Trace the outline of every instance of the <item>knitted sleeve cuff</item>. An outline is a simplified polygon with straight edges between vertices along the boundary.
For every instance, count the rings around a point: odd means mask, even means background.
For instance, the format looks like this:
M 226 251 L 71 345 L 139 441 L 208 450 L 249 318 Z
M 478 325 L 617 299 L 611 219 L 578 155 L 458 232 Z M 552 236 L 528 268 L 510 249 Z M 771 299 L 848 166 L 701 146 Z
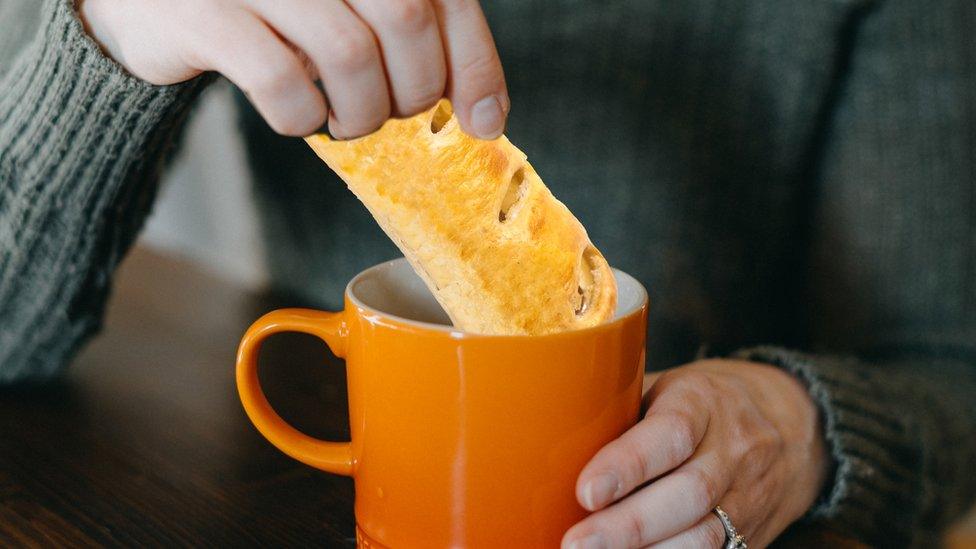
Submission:
M 863 363 L 847 358 L 815 356 L 776 347 L 756 347 L 737 351 L 733 357 L 774 365 L 791 372 L 802 381 L 821 410 L 827 445 L 835 463 L 835 476 L 828 480 L 821 498 L 804 519 L 827 523 L 830 528 L 879 546 L 908 546 L 919 534 L 916 521 L 909 513 L 917 508 L 912 499 L 918 493 L 919 463 L 908 426 L 898 412 L 898 405 L 882 388 L 886 384 L 872 383 L 870 373 Z
M 0 133 L 4 150 L 22 163 L 43 155 L 47 150 L 62 151 L 69 143 L 77 149 L 80 145 L 123 144 L 131 140 L 134 132 L 150 133 L 160 124 L 182 114 L 188 100 L 200 86 L 200 79 L 173 86 L 155 86 L 130 75 L 119 65 L 104 55 L 96 44 L 85 32 L 71 0 L 45 0 L 39 31 L 3 78 L 0 100 Z M 86 133 L 91 127 L 100 130 Z
M 49 376 L 65 363 L 83 339 L 98 328 L 111 273 L 134 238 L 151 203 L 163 159 L 185 119 L 190 103 L 209 78 L 200 78 L 175 86 L 154 86 L 130 75 L 108 58 L 86 34 L 71 0 L 45 0 L 38 31 L 0 80 L 0 322 L 0 382 Z

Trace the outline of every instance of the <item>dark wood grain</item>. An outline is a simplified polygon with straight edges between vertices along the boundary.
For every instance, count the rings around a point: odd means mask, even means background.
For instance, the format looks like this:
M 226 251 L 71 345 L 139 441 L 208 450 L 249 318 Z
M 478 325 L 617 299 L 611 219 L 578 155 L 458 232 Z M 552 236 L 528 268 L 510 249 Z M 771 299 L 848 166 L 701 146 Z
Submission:
M 50 386 L 0 390 L 0 546 L 197 546 L 262 547 L 297 546 L 350 547 L 354 545 L 353 493 L 351 480 L 315 471 L 284 456 L 257 434 L 242 411 L 234 384 L 234 355 L 239 338 L 251 320 L 274 307 L 291 305 L 256 296 L 200 273 L 187 264 L 137 249 L 122 267 L 103 334 L 84 351 L 63 381 Z M 272 403 L 284 417 L 311 434 L 337 440 L 348 439 L 344 370 L 319 341 L 306 336 L 282 335 L 269 341 L 262 352 L 262 380 Z M 793 534 L 789 547 L 836 545 L 837 539 L 816 530 Z
M 330 547 L 353 546 L 352 483 L 348 479 L 319 473 L 275 451 L 250 425 L 237 399 L 233 375 L 236 344 L 249 322 L 278 303 L 243 292 L 196 272 L 188 265 L 138 251 L 124 264 L 102 336 L 83 352 L 62 383 L 0 392 L 0 545 L 121 546 L 151 545 L 294 546 L 313 544 Z M 262 377 L 270 398 L 282 415 L 313 434 L 339 440 L 348 438 L 344 370 L 320 342 L 309 337 L 287 335 L 270 341 L 262 353 Z

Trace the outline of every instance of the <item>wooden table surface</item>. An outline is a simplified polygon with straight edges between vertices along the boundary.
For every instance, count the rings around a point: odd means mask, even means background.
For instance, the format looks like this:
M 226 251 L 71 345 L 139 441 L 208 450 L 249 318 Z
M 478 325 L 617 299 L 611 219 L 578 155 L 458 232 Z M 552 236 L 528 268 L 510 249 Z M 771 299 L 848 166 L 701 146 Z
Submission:
M 264 311 L 288 304 L 257 296 L 206 275 L 186 263 L 137 249 L 122 267 L 103 334 L 87 347 L 62 381 L 52 386 L 0 390 L 0 546 L 291 546 L 354 547 L 353 488 L 349 479 L 322 473 L 291 460 L 272 447 L 251 427 L 238 402 L 233 374 L 235 347 L 246 326 Z M 270 339 L 262 353 L 262 379 L 270 400 L 282 416 L 312 435 L 338 440 L 348 438 L 344 370 L 317 339 L 289 334 Z M 852 546 L 823 531 L 795 532 L 784 547 Z M 976 540 L 968 534 L 959 543 Z

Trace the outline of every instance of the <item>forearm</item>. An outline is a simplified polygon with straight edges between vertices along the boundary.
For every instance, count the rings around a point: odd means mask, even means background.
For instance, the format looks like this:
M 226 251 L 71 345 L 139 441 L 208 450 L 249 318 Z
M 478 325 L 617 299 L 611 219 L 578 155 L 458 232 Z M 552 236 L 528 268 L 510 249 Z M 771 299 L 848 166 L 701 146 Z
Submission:
M 135 237 L 152 202 L 162 161 L 183 123 L 190 102 L 203 84 L 200 80 L 171 87 L 152 86 L 129 75 L 103 55 L 86 35 L 69 0 L 46 0 L 39 32 L 0 81 L 0 383 L 23 379 L 45 379 L 63 366 L 80 344 L 98 328 L 113 271 Z
M 973 442 L 976 425 L 976 366 L 959 361 L 917 357 L 879 363 L 825 356 L 813 356 L 770 347 L 742 350 L 738 356 L 783 367 L 802 379 L 823 412 L 826 439 L 837 468 L 833 479 L 829 481 L 824 499 L 809 512 L 809 519 L 826 521 L 832 528 L 849 533 L 878 546 L 921 546 L 937 538 L 946 524 L 967 510 L 976 494 L 976 478 L 972 473 L 972 464 L 976 463 L 976 446 Z

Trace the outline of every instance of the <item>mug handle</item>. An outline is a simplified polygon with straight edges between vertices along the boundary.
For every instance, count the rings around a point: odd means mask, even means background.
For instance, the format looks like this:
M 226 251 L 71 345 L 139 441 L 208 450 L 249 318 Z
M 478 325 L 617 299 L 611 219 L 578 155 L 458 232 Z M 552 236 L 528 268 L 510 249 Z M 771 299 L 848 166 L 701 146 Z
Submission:
M 323 340 L 337 357 L 344 358 L 348 333 L 344 312 L 330 312 L 293 308 L 277 310 L 264 315 L 251 325 L 242 339 L 237 355 L 236 378 L 239 395 L 245 411 L 259 432 L 284 453 L 308 465 L 331 473 L 349 476 L 353 475 L 354 461 L 350 442 L 330 442 L 311 437 L 302 433 L 284 421 L 273 409 L 261 389 L 257 373 L 257 360 L 259 351 L 264 340 L 274 334 L 284 332 L 299 332 L 313 335 Z

